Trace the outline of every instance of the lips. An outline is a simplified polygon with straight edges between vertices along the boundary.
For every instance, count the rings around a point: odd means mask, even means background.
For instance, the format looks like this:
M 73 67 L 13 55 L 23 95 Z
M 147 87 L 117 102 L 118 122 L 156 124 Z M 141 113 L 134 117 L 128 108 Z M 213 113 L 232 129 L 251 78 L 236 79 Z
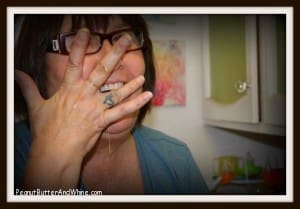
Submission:
M 102 86 L 101 86 L 100 90 L 103 94 L 103 92 L 107 92 L 112 90 L 116 90 L 122 87 L 124 84 L 123 82 L 114 82 L 116 83 L 105 84 Z

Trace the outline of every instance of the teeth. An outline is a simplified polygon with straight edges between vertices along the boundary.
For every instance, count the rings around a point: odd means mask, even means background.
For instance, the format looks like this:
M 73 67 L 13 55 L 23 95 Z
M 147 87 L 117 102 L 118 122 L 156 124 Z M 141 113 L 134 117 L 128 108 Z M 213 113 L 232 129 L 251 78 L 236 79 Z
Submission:
M 121 88 L 124 84 L 121 82 L 117 82 L 119 83 L 107 84 L 103 85 L 100 89 L 101 92 L 104 92 L 114 90 Z

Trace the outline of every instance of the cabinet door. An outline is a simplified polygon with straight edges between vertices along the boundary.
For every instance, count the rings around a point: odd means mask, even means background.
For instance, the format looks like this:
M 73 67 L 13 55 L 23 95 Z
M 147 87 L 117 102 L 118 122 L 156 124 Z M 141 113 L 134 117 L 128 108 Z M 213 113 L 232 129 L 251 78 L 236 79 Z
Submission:
M 286 120 L 286 82 L 286 34 L 286 24 L 285 15 L 263 15 L 259 17 L 259 40 L 260 64 L 261 90 L 262 112 L 262 122 L 275 125 L 285 126 Z
M 254 123 L 257 123 L 259 119 L 258 104 L 258 96 L 257 57 L 257 44 L 256 15 L 208 15 L 204 25 L 203 31 L 205 31 L 203 35 L 204 77 L 204 117 L 207 119 Z

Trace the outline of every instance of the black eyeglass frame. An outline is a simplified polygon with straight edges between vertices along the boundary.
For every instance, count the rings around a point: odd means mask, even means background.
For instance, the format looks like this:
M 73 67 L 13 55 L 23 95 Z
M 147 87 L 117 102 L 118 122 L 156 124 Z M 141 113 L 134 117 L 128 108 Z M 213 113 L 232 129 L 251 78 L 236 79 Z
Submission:
M 141 38 L 141 46 L 135 49 L 129 49 L 125 51 L 128 52 L 140 50 L 145 48 L 145 44 L 144 33 L 140 30 L 136 30 L 131 28 L 127 28 L 125 29 L 117 30 L 110 33 L 106 33 L 90 32 L 91 35 L 96 35 L 100 36 L 101 43 L 100 43 L 99 47 L 95 52 L 85 53 L 85 55 L 89 55 L 98 53 L 101 49 L 103 45 L 104 40 L 108 40 L 109 41 L 112 46 L 113 44 L 112 39 L 115 34 L 122 32 L 131 31 L 136 32 L 140 32 L 142 37 Z M 68 55 L 70 54 L 66 48 L 66 46 L 65 41 L 66 37 L 76 35 L 77 32 L 65 32 L 63 33 L 58 33 L 56 39 L 52 40 L 52 44 L 48 47 L 47 52 L 55 53 L 59 54 Z

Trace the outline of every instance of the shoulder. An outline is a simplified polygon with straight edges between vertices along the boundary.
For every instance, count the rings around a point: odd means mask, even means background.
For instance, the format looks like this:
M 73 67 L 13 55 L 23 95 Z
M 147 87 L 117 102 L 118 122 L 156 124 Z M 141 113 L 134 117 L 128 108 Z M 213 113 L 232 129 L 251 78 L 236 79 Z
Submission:
M 27 157 L 28 158 L 32 140 L 31 134 L 28 123 L 25 121 L 21 121 L 23 122 L 18 122 L 14 124 L 14 147 L 15 163 L 22 164 L 27 161 Z
M 187 163 L 193 158 L 191 153 L 187 145 L 183 142 L 176 138 L 170 136 L 160 131 L 152 129 L 148 127 L 144 126 L 139 126 L 134 132 L 134 136 L 137 144 L 137 148 L 140 155 L 144 157 L 146 161 L 154 163 L 163 164 L 168 165 L 168 167 L 173 167 L 174 170 L 180 169 L 184 169 L 184 167 L 188 165 Z
M 160 131 L 144 126 L 140 126 L 134 130 L 134 135 L 138 143 L 143 145 L 147 145 L 147 147 L 152 149 L 153 151 L 157 150 L 158 151 L 167 152 L 167 154 L 171 154 L 171 152 L 189 152 L 187 145 L 183 142 L 176 138 L 170 136 Z
M 137 150 L 139 156 L 141 168 L 143 175 L 146 193 L 153 194 L 175 194 L 173 193 L 182 194 L 203 194 L 207 192 L 206 185 L 187 145 L 178 139 L 156 130 L 144 126 L 140 126 L 134 130 L 133 134 L 136 142 Z
M 138 139 L 142 139 L 145 143 L 149 143 L 154 145 L 157 144 L 165 144 L 174 146 L 179 147 L 185 147 L 186 145 L 185 143 L 176 138 L 170 136 L 160 131 L 150 128 L 146 126 L 140 125 L 142 126 L 138 126 L 135 130 L 133 135 L 138 136 Z
M 28 123 L 27 121 L 19 121 L 14 124 L 14 179 L 15 189 L 17 188 L 21 188 L 21 184 L 25 169 L 28 160 L 30 148 L 31 146 L 31 135 Z
M 21 140 L 25 140 L 29 142 L 31 141 L 31 133 L 30 131 L 28 122 L 24 120 L 17 122 L 14 124 L 14 137 L 16 142 L 16 139 Z
M 19 131 L 23 130 L 24 131 L 29 129 L 29 126 L 28 121 L 24 120 L 20 120 L 22 121 L 18 121 L 14 123 L 14 127 L 15 131 Z

